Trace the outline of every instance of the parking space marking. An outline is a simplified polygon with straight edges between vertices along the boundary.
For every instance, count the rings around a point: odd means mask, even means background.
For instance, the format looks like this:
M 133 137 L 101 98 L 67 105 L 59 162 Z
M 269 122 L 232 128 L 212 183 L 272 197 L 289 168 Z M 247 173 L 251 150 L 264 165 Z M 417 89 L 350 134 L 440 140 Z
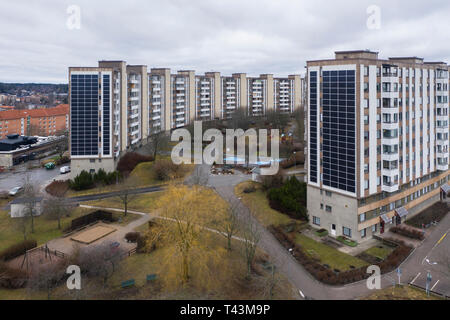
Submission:
M 445 233 L 440 239 L 437 243 L 436 245 L 441 244 L 439 243 L 443 241 L 442 240 L 446 237 L 447 233 Z
M 411 282 L 412 285 L 416 279 L 420 276 L 421 272 L 419 272 L 416 276 Z
M 438 281 L 431 287 L 431 291 L 433 291 L 433 290 L 436 286 L 440 280 L 436 280 Z

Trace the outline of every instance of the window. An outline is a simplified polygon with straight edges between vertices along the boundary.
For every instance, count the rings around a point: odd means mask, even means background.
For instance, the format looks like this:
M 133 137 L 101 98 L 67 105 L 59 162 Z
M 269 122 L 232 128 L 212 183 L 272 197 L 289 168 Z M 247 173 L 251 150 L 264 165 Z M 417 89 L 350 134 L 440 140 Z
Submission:
M 351 229 L 346 227 L 343 227 L 343 234 L 348 237 L 351 238 Z
M 369 189 L 369 180 L 364 180 L 364 188 L 365 190 Z
M 366 219 L 366 215 L 367 214 L 364 213 L 360 214 L 359 218 L 360 222 L 364 222 Z
M 322 202 L 320 205 L 320 209 L 323 210 L 324 206 Z
M 95 163 L 95 159 L 90 159 L 90 163 Z
M 375 224 L 376 225 L 372 225 L 372 233 L 376 233 L 377 231 L 377 225 Z
M 95 169 L 90 169 L 89 173 L 90 172 L 92 174 L 96 173 L 95 172 Z
M 319 226 L 320 226 L 320 219 L 319 217 L 313 216 L 313 224 Z
M 327 205 L 326 206 L 326 211 L 328 212 L 332 212 L 332 207 Z
M 361 238 L 365 238 L 366 236 L 366 228 L 365 228 L 361 230 Z
M 329 191 L 325 191 L 326 196 L 331 197 L 332 195 L 333 194 Z

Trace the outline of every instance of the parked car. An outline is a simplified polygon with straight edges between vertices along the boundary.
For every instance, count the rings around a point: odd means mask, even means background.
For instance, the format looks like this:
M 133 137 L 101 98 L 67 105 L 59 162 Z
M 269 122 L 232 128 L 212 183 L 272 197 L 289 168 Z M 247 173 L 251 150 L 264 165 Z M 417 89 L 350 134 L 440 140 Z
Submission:
M 56 168 L 55 167 L 55 163 L 51 162 L 50 162 L 46 164 L 45 163 L 45 168 L 48 170 Z
M 64 166 L 60 168 L 60 173 L 62 174 L 69 173 L 71 171 L 70 166 Z
M 14 196 L 16 195 L 23 190 L 23 187 L 17 186 L 19 187 L 15 187 L 10 190 L 9 193 L 10 196 Z

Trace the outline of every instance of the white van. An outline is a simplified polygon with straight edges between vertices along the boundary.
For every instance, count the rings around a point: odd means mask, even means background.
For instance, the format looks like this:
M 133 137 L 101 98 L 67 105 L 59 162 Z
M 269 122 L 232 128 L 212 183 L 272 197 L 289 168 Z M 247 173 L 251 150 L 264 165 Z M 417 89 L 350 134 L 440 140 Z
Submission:
M 60 168 L 60 173 L 62 174 L 69 173 L 70 171 L 70 166 L 64 166 Z

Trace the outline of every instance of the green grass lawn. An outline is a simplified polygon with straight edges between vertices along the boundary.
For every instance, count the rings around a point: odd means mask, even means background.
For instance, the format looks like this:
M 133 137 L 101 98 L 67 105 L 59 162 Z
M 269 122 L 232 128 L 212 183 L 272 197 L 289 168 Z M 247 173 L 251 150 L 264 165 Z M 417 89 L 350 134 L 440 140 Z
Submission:
M 235 188 L 235 193 L 237 197 L 241 197 L 241 201 L 250 209 L 253 215 L 257 218 L 259 222 L 265 226 L 273 225 L 277 226 L 287 224 L 296 221 L 285 214 L 273 209 L 269 206 L 269 202 L 264 191 L 259 183 L 248 181 L 238 184 Z M 256 189 L 256 191 L 249 193 L 244 193 L 243 190 L 248 187 L 253 185 Z
M 296 234 L 296 241 L 303 249 L 308 254 L 312 257 L 320 259 L 320 263 L 329 265 L 331 269 L 337 269 L 342 271 L 349 270 L 351 265 L 357 268 L 367 265 L 368 263 L 360 259 L 339 251 L 327 245 L 318 242 L 306 236 L 301 234 Z
M 160 185 L 168 183 L 165 181 L 158 180 L 155 176 L 153 169 L 154 161 L 144 162 L 138 164 L 131 173 L 129 176 L 136 179 L 136 187 L 141 188 Z M 117 185 L 109 185 L 96 187 L 88 190 L 76 191 L 72 190 L 68 190 L 65 196 L 68 197 L 82 196 L 86 195 L 106 193 L 116 191 L 120 189 Z M 169 181 L 172 182 L 182 182 L 186 176 L 190 175 L 194 169 L 194 165 L 185 165 L 185 171 L 183 177 Z M 158 155 L 156 160 L 160 160 L 170 158 L 169 156 L 160 156 Z
M 393 251 L 393 248 L 385 245 L 380 245 L 382 244 L 375 246 L 366 250 L 365 253 L 383 260 Z
M 58 229 L 58 224 L 57 220 L 50 220 L 42 216 L 36 217 L 34 219 L 34 226 L 35 232 L 31 234 L 31 221 L 28 221 L 27 228 L 28 232 L 27 237 L 29 239 L 35 239 L 39 245 L 43 244 L 62 235 L 62 230 L 70 225 L 72 219 L 80 216 L 92 211 L 91 209 L 76 208 L 72 213 L 70 217 L 65 217 L 61 219 L 61 229 Z M 23 234 L 19 227 L 19 222 L 21 218 L 10 218 L 7 210 L 0 210 L 0 251 L 23 240 L 24 239 Z M 1 206 L 2 207 L 7 203 L 2 203 Z
M 150 213 L 157 209 L 158 205 L 157 202 L 163 191 L 159 191 L 157 192 L 153 192 L 140 194 L 133 198 L 134 199 L 128 203 L 128 209 L 136 211 Z M 110 198 L 106 198 L 106 199 L 84 202 L 84 204 L 88 205 L 108 208 L 112 208 L 123 209 L 124 205 L 123 204 L 118 197 L 114 197 Z

